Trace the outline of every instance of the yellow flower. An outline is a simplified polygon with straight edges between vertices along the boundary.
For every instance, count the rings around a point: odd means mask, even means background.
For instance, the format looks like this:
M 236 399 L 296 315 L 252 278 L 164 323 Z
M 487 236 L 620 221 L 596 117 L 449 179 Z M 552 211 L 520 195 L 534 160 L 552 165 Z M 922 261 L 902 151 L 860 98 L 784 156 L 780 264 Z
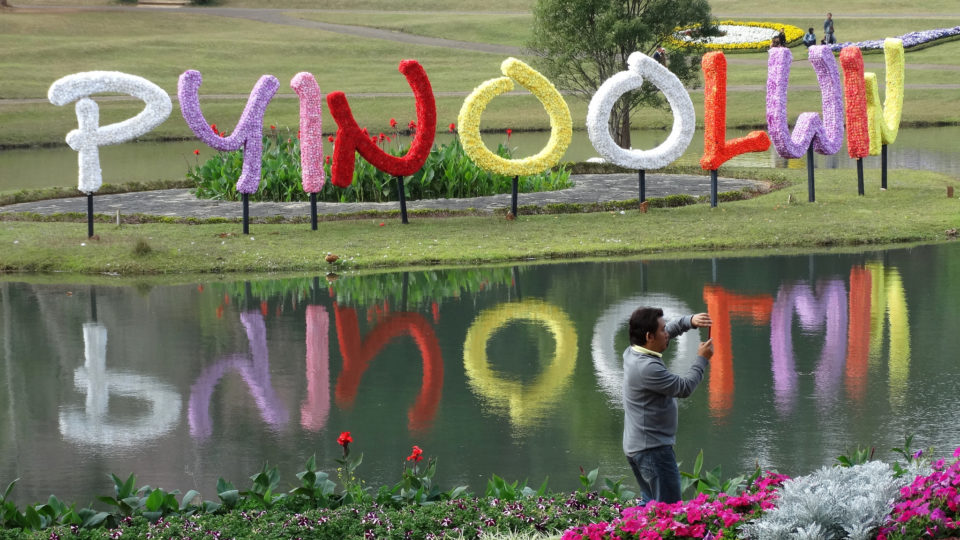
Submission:
M 677 27 L 673 33 L 667 37 L 667 43 L 676 48 L 699 47 L 709 50 L 721 50 L 729 52 L 767 50 L 770 46 L 770 40 L 755 42 L 744 42 L 729 44 L 699 43 L 678 38 L 676 35 L 684 31 L 699 28 L 699 24 L 683 27 Z M 714 23 L 718 25 L 745 26 L 767 28 L 784 33 L 788 43 L 801 39 L 804 34 L 803 30 L 798 27 L 786 24 L 771 22 L 739 21 L 724 20 Z
M 540 173 L 557 164 L 569 145 L 572 135 L 572 121 L 568 106 L 552 83 L 541 74 L 516 58 L 508 58 L 501 64 L 501 70 L 506 76 L 486 81 L 477 87 L 465 100 L 458 116 L 459 133 L 465 152 L 481 169 L 507 176 L 525 176 Z M 480 117 L 492 98 L 514 89 L 514 81 L 526 88 L 542 103 L 549 116 L 551 125 L 551 136 L 545 148 L 535 155 L 521 159 L 505 159 L 489 151 L 480 137 Z
M 877 81 L 875 73 L 870 72 L 864 74 L 867 105 L 868 128 L 870 139 L 869 155 L 880 155 L 882 144 L 892 144 L 897 139 L 901 118 L 904 93 L 904 50 L 902 40 L 894 38 L 887 38 L 884 42 L 884 50 L 886 69 L 886 78 L 885 99 L 881 108 Z

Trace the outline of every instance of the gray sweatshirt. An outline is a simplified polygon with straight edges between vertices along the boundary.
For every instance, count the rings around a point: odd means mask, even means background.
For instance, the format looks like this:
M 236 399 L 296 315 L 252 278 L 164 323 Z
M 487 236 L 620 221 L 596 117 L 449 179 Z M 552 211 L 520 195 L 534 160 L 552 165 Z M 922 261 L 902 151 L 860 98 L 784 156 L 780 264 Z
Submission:
M 701 381 L 707 364 L 707 359 L 699 355 L 685 376 L 679 376 L 669 371 L 660 357 L 635 351 L 632 347 L 628 347 L 623 354 L 624 377 L 623 384 L 623 403 L 625 413 L 623 439 L 623 450 L 628 457 L 642 450 L 674 444 L 678 422 L 677 397 L 688 397 Z M 690 315 L 667 323 L 665 328 L 671 339 L 693 328 Z

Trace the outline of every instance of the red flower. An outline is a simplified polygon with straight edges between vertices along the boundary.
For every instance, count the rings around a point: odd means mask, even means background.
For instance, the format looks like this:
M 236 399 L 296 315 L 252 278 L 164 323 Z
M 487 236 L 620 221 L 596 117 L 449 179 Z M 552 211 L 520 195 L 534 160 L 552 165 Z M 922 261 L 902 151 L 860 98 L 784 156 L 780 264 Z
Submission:
M 384 141 L 387 138 L 385 134 L 381 132 L 379 135 L 379 139 L 380 141 Z
M 412 454 L 405 459 L 408 461 L 419 462 L 423 459 L 422 455 L 423 453 L 422 449 L 418 446 L 414 445 L 412 448 Z
M 299 139 L 303 138 L 301 137 L 302 131 L 302 130 L 298 130 L 297 138 Z
M 289 137 L 287 142 L 289 143 L 292 143 L 292 139 L 290 138 Z
M 330 135 L 332 136 L 328 136 L 328 141 L 332 143 L 335 141 L 334 136 Z
M 332 157 L 328 155 L 329 156 L 325 156 L 325 162 L 328 164 L 330 164 L 332 160 Z
M 345 448 L 350 444 L 353 440 L 349 431 L 342 432 L 337 439 L 337 443 L 341 446 Z
M 217 128 L 216 124 L 211 124 L 210 126 L 214 133 L 220 134 Z
M 261 312 L 264 317 L 266 317 L 268 312 L 268 303 L 265 301 L 261 301 L 260 308 Z
M 411 120 L 408 124 L 408 129 L 412 131 L 416 130 L 416 126 L 417 128 L 415 121 Z
M 506 128 L 507 138 L 508 140 L 512 134 L 512 129 L 508 128 L 507 130 Z
M 200 152 L 199 149 L 195 149 L 194 152 L 195 155 L 199 155 Z
M 276 130 L 276 126 L 274 125 L 270 125 L 270 129 L 272 130 Z
M 397 123 L 398 122 L 394 119 L 396 118 L 391 118 L 389 122 L 391 127 L 394 128 L 396 127 Z
M 454 123 L 450 123 L 449 126 L 449 132 L 453 133 L 456 129 L 456 127 Z

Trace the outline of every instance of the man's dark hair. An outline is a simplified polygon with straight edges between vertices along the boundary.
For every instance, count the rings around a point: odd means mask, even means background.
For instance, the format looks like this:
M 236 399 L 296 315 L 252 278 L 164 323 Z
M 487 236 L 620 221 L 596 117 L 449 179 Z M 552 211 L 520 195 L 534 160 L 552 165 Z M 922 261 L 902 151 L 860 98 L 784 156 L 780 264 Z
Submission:
M 663 315 L 663 310 L 659 308 L 645 307 L 641 307 L 633 312 L 629 321 L 629 337 L 631 345 L 643 346 L 647 341 L 646 335 L 649 333 L 655 334 L 659 328 L 659 320 Z

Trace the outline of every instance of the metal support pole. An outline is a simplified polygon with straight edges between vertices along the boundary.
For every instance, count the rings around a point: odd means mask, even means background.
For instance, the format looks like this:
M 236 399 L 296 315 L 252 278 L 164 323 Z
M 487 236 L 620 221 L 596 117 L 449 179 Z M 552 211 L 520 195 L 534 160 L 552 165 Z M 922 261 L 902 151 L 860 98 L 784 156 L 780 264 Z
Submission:
M 249 194 L 243 192 L 242 196 L 243 212 L 243 234 L 245 235 L 249 234 Z
M 643 169 L 638 170 L 639 190 L 639 202 L 642 203 L 646 201 L 645 194 L 645 170 Z
M 712 169 L 710 172 L 711 182 L 711 207 L 717 207 L 718 203 L 718 173 L 716 169 Z
M 519 176 L 515 175 L 512 182 L 512 196 L 511 211 L 514 217 L 517 217 L 518 209 L 518 188 Z
M 402 224 L 408 224 L 404 183 L 402 175 L 396 177 L 398 184 L 398 191 L 401 209 L 401 214 Z
M 807 152 L 808 185 L 808 202 L 815 202 L 815 194 L 814 171 L 814 159 L 812 143 Z
M 87 195 L 87 205 L 88 238 L 92 237 L 94 236 L 93 213 L 93 194 L 91 193 Z
M 863 159 L 858 157 L 857 162 L 858 186 L 858 195 L 863 196 L 864 194 L 864 187 L 863 164 Z
M 887 145 L 883 143 L 881 150 L 881 189 L 886 190 L 887 188 Z
M 314 191 L 310 194 L 311 212 L 311 229 L 315 231 L 318 229 L 317 202 L 317 195 Z

